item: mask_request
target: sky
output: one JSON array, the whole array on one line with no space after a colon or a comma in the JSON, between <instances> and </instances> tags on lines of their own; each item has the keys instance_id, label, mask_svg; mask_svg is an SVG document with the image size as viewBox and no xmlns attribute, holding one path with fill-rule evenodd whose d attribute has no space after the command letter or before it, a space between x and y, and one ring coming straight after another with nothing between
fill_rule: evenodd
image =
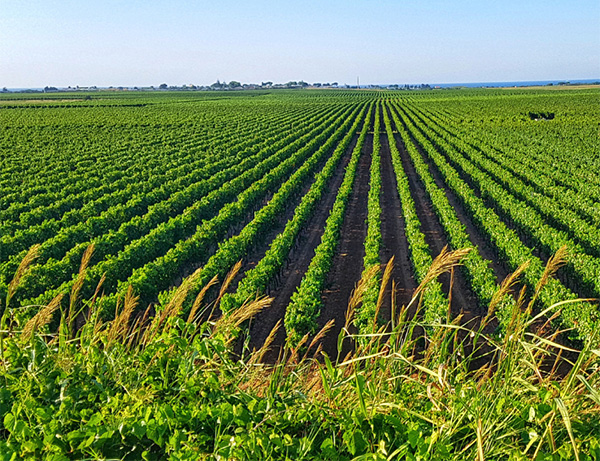
<instances>
[{"instance_id":1,"label":"sky","mask_svg":"<svg viewBox=\"0 0 600 461\"><path fill-rule=\"evenodd\" d=\"M78 0L0 0L0 87L17 88L52 86L146 86L195 84L206 85L218 80L248 83L300 81L355 84L358 76L361 84L452 83L542 80L600 79L600 0L386 0L232 1Z\"/></svg>"}]
</instances>

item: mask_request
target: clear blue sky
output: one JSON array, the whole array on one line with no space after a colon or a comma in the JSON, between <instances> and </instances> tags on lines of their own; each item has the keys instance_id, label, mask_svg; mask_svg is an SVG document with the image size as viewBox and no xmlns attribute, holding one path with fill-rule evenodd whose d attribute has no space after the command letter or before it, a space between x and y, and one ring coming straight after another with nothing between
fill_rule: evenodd
<instances>
[{"instance_id":1,"label":"clear blue sky","mask_svg":"<svg viewBox=\"0 0 600 461\"><path fill-rule=\"evenodd\" d=\"M249 82L302 80L313 82L355 83L358 75L361 83L437 83L600 78L600 0L522 0L492 1L458 0L351 0L259 1L108 0L104 1L72 0L0 0L0 87L157 85L163 82L173 85L189 84L209 84L217 80Z\"/></svg>"}]
</instances>

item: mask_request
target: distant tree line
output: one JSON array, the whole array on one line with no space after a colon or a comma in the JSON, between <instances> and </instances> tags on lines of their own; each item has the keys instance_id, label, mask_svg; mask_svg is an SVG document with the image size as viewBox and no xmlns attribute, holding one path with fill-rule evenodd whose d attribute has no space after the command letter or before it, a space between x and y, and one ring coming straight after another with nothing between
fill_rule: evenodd
<instances>
[{"instance_id":1,"label":"distant tree line","mask_svg":"<svg viewBox=\"0 0 600 461\"><path fill-rule=\"evenodd\" d=\"M234 80L227 82L218 80L214 83L206 86L189 84L188 85L172 86L165 83L160 84L157 88L159 90L200 90L206 91L215 90L220 91L250 89L291 89L314 88L338 88L338 82L328 83L315 82L311 84L302 80L298 81L290 81L286 83L275 83L271 81L266 81L259 83L243 83ZM152 86L147 89L157 89Z\"/></svg>"},{"instance_id":2,"label":"distant tree line","mask_svg":"<svg viewBox=\"0 0 600 461\"><path fill-rule=\"evenodd\" d=\"M227 82L218 80L210 85L183 84L179 86L162 83L157 86L142 87L144 86L126 87L121 86L115 87L111 86L106 88L100 88L96 86L85 87L75 86L77 87L58 88L54 86L46 86L42 89L27 89L19 90L19 92L44 93L82 91L114 90L125 91L220 91L262 89L295 89L318 88L357 88L356 85L340 84L337 82L317 82L309 83L303 80L295 81L289 81L285 83L275 83L271 81L266 81L259 83L244 83L234 80ZM430 85L426 84L391 84L389 85L361 85L360 88L375 89L402 90L427 90L432 89ZM6 93L10 91L5 87L0 90L1 93Z\"/></svg>"}]
</instances>

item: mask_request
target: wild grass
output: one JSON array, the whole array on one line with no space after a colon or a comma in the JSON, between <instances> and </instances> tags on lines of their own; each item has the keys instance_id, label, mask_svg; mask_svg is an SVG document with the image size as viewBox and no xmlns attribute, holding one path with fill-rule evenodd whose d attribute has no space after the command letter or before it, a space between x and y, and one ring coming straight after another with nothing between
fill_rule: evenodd
<instances>
[{"instance_id":1,"label":"wild grass","mask_svg":"<svg viewBox=\"0 0 600 461\"><path fill-rule=\"evenodd\" d=\"M338 351L351 350L345 357L328 357L321 348L321 339L331 332L331 321L314 337L305 336L298 347L283 350L276 363L263 363L269 348L274 347L281 321L258 351L235 345L248 320L271 303L269 298L258 298L217 318L219 299L205 305L202 290L186 320L181 317L181 304L187 295L187 284L180 287L167 305L158 307L155 316L139 309L137 296L131 291L119 302L113 321L104 321L99 314L101 288L91 300L80 300L75 287L68 301L58 297L26 321L16 314L22 306L11 306L9 295L1 322L0 459L268 459L443 460L600 459L600 352L596 337L577 348L561 339L563 335L551 329L549 321L560 306L540 312L533 311L534 298L561 263L560 255L552 259L531 300L521 290L507 331L500 336L489 328L495 301L479 324L462 325L460 317L435 324L424 324L422 297L427 284L420 285L408 306L398 306L392 298L390 323L361 336L350 333L355 311L360 305L371 275L367 272L353 293L338 341ZM426 279L431 280L458 265L466 250L444 253L436 259ZM497 300L514 290L522 267L502 284ZM394 289L390 263L381 281ZM31 253L18 272L23 275L35 257ZM219 290L223 294L236 272L234 268ZM60 312L59 327L53 332L52 321ZM86 270L85 257L79 274L84 278ZM383 286L377 304L382 306ZM18 279L10 291L18 290Z\"/></svg>"}]
</instances>

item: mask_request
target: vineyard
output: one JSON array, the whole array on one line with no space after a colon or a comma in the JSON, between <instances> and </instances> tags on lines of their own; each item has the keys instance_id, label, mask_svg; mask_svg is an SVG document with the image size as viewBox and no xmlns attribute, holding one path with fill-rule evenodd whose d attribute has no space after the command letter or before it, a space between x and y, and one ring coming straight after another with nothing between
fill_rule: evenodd
<instances>
[{"instance_id":1,"label":"vineyard","mask_svg":"<svg viewBox=\"0 0 600 461\"><path fill-rule=\"evenodd\" d=\"M446 279L429 288L425 296L425 318L432 323L461 312L485 318L491 299L504 278L528 260L522 282L533 290L550 256L565 246L567 264L539 295L535 308L542 310L567 299L600 297L600 163L597 130L597 92L522 92L495 94L474 91L402 96L392 93L306 93L199 96L119 96L110 94L89 100L0 100L2 166L0 210L0 294L3 299L22 259L33 245L39 245L35 265L13 295L13 303L40 305L73 288L85 249L95 245L81 296L91 297L102 277L103 311L109 317L131 285L141 307L165 303L181 283L191 284L183 309L189 311L196 295L215 276L221 281L238 260L243 264L222 303L222 309L235 309L254 296L266 294L274 298L273 306L261 313L249 336L258 345L278 320L284 319L287 339L295 344L307 333L312 335L333 317L340 324L351 292L365 270L384 267L392 256L396 259L392 276L405 304L442 248L472 248L450 290ZM594 335L600 317L596 306L582 302L563 306L555 327L569 330L569 338L582 341ZM356 316L355 327L365 335L390 315L376 310L380 275L375 277ZM507 295L495 311L500 331L509 321L514 298ZM554 114L551 120L531 118L537 112Z\"/></svg>"},{"instance_id":2,"label":"vineyard","mask_svg":"<svg viewBox=\"0 0 600 461\"><path fill-rule=\"evenodd\" d=\"M388 332L400 313L418 319L422 336L432 342L448 324L472 328L500 341L514 328L516 309L535 319L531 331L547 333L567 348L598 350L600 342L600 210L600 93L595 89L568 90L466 89L431 91L287 91L144 93L110 92L64 95L0 95L0 294L4 323L21 330L43 305L72 319L72 329L81 329L91 299L102 322L118 319L124 306L132 308L131 323L160 318L176 304L177 318L211 322L239 311L257 299L269 302L251 319L240 322L234 351L260 350L266 341L271 347L260 361L274 364L289 350L304 352L316 335L329 366L373 345L372 337ZM448 251L463 250L459 266L432 278L432 263ZM62 321L56 318L40 328L50 334ZM0 414L8 414L6 399L0 395ZM509 290L504 280L516 273ZM347 318L349 302L354 312ZM31 260L24 271L22 260Z\"/></svg>"}]
</instances>

